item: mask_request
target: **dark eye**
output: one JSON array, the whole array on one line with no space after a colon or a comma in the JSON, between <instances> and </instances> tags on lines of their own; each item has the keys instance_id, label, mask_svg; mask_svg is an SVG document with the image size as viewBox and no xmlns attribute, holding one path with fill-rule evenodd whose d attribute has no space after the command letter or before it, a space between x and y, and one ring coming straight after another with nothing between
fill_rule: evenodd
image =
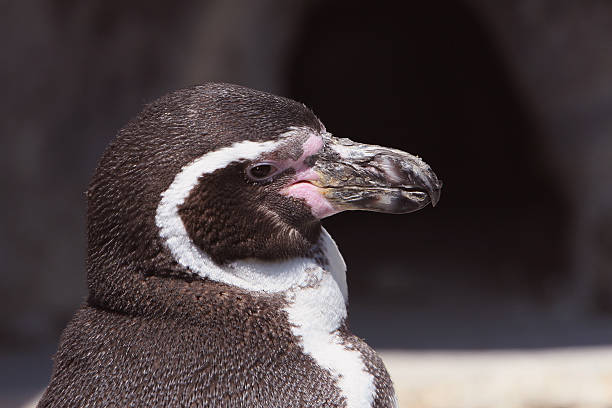
<instances>
[{"instance_id":1,"label":"dark eye","mask_svg":"<svg viewBox=\"0 0 612 408\"><path fill-rule=\"evenodd\" d=\"M247 173L249 177L255 180L261 180L266 178L274 174L278 170L277 167L272 164L268 163L259 163L247 169Z\"/></svg>"}]
</instances>

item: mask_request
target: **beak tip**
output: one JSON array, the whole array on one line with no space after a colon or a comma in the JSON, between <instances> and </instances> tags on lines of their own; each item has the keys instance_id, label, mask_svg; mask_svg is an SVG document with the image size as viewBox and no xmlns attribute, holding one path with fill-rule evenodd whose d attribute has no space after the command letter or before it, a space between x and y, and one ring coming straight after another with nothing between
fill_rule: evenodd
<instances>
[{"instance_id":1,"label":"beak tip","mask_svg":"<svg viewBox=\"0 0 612 408\"><path fill-rule=\"evenodd\" d=\"M432 205L432 207L436 207L440 199L441 193L441 189L443 184L441 180L437 180L434 187L430 190L429 191L430 200Z\"/></svg>"}]
</instances>

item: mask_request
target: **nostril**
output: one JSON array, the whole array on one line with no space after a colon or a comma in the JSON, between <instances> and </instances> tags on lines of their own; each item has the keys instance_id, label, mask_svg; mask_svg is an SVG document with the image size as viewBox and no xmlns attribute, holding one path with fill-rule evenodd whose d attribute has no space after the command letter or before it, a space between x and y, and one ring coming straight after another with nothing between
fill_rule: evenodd
<instances>
[{"instance_id":1,"label":"nostril","mask_svg":"<svg viewBox=\"0 0 612 408\"><path fill-rule=\"evenodd\" d=\"M400 169L395 161L389 157L381 155L377 157L377 163L380 167L376 167L377 171L377 174L382 176L393 183L401 183L403 178Z\"/></svg>"}]
</instances>

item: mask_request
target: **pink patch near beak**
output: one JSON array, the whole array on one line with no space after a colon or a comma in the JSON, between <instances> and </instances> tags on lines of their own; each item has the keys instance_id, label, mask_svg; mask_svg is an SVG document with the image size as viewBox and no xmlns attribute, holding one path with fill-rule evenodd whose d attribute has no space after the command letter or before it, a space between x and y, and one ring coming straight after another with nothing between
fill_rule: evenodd
<instances>
[{"instance_id":1,"label":"pink patch near beak","mask_svg":"<svg viewBox=\"0 0 612 408\"><path fill-rule=\"evenodd\" d=\"M282 194L296 198L305 200L311 209L312 214L317 218L321 219L339 212L335 210L329 201L324 197L320 188L310 182L315 181L319 178L318 174L304 163L305 158L317 153L323 146L323 140L321 136L315 135L311 135L303 145L303 153L293 166L296 170L295 178L292 184L281 190Z\"/></svg>"}]
</instances>

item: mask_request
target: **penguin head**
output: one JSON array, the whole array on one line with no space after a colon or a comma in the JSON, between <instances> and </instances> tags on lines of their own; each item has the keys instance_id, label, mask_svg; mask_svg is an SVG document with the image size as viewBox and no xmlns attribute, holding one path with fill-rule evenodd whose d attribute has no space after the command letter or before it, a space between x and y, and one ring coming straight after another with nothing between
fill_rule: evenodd
<instances>
[{"instance_id":1,"label":"penguin head","mask_svg":"<svg viewBox=\"0 0 612 408\"><path fill-rule=\"evenodd\" d=\"M319 238L322 218L344 210L357 209L397 213L414 211L438 200L441 184L428 166L417 157L397 150L357 143L332 137L312 111L295 101L230 84L207 84L172 93L146 106L142 113L124 127L104 153L88 191L88 260L90 293L100 287L100 281L117 282L113 277L126 273L187 276L194 272L179 259L197 256L194 251L204 254L217 265L226 265L234 261L250 259L273 261L306 256Z\"/></svg>"}]
</instances>

